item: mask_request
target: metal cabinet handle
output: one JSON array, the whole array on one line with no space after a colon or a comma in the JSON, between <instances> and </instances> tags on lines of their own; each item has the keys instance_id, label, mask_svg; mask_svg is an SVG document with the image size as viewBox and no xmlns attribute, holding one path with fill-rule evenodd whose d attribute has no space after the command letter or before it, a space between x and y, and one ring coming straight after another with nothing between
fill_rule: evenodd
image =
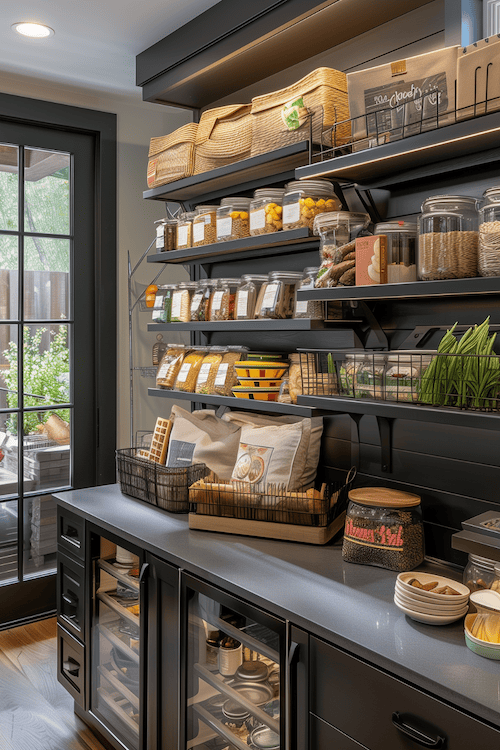
<instances>
[{"instance_id":1,"label":"metal cabinet handle","mask_svg":"<svg viewBox=\"0 0 500 750\"><path fill-rule=\"evenodd\" d=\"M78 598L66 593L65 592L62 596L63 601L67 604L72 607L77 607L78 603Z\"/></svg>"},{"instance_id":2,"label":"metal cabinet handle","mask_svg":"<svg viewBox=\"0 0 500 750\"><path fill-rule=\"evenodd\" d=\"M63 662L63 670L69 674L76 676L78 676L80 670L80 666L77 662L70 658L68 661Z\"/></svg>"},{"instance_id":3,"label":"metal cabinet handle","mask_svg":"<svg viewBox=\"0 0 500 750\"><path fill-rule=\"evenodd\" d=\"M392 717L392 722L397 729L415 742L427 748L443 748L446 742L446 736L439 735L435 738L429 736L425 734L418 729L410 725L403 720L402 715L398 712L393 712Z\"/></svg>"}]
</instances>

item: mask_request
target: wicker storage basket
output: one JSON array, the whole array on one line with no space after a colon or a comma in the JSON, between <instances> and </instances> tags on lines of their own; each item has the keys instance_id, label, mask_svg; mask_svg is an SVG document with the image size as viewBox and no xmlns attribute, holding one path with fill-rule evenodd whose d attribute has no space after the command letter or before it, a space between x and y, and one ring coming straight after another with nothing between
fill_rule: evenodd
<instances>
[{"instance_id":1,"label":"wicker storage basket","mask_svg":"<svg viewBox=\"0 0 500 750\"><path fill-rule=\"evenodd\" d=\"M118 478L122 492L135 498L151 504L173 513L186 513L189 509L189 486L207 475L210 471L204 463L199 463L184 468L169 468L139 456L139 448L116 449L116 458Z\"/></svg>"},{"instance_id":2,"label":"wicker storage basket","mask_svg":"<svg viewBox=\"0 0 500 750\"><path fill-rule=\"evenodd\" d=\"M196 139L195 174L204 172L239 161L250 156L251 150L252 127L251 122L251 104L246 105L230 105L205 111L201 116Z\"/></svg>"},{"instance_id":3,"label":"wicker storage basket","mask_svg":"<svg viewBox=\"0 0 500 750\"><path fill-rule=\"evenodd\" d=\"M330 128L337 122L348 120L349 116L346 75L340 71L323 67L314 71L294 84L281 90L257 97L252 99L252 156L269 151L309 138L310 128L308 115L312 116L313 134L313 142L321 143L323 130ZM336 146L350 141L350 122L345 122L336 129L335 136Z\"/></svg>"},{"instance_id":4,"label":"wicker storage basket","mask_svg":"<svg viewBox=\"0 0 500 750\"><path fill-rule=\"evenodd\" d=\"M193 175L194 165L195 141L198 127L197 123L188 123L169 135L151 138L147 174L147 182L149 189Z\"/></svg>"}]
</instances>

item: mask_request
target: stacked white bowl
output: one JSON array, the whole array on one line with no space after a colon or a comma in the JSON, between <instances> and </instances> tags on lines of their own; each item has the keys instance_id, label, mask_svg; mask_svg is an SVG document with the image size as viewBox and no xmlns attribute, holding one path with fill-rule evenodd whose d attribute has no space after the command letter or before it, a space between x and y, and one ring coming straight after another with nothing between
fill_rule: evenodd
<instances>
[{"instance_id":1,"label":"stacked white bowl","mask_svg":"<svg viewBox=\"0 0 500 750\"><path fill-rule=\"evenodd\" d=\"M464 617L468 611L468 603L470 592L468 588L459 582L437 575L420 572L406 572L398 575L395 587L394 601L397 607L412 619L428 624L439 625L448 624ZM437 581L436 590L447 586L459 593L455 594L436 593L432 590L427 590L409 584L414 578L423 586Z\"/></svg>"}]
</instances>

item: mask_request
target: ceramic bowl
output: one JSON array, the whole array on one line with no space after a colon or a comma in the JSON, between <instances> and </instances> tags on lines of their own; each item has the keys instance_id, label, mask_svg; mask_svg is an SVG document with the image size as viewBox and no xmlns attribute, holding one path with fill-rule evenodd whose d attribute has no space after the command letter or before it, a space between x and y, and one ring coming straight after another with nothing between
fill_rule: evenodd
<instances>
[{"instance_id":1,"label":"ceramic bowl","mask_svg":"<svg viewBox=\"0 0 500 750\"><path fill-rule=\"evenodd\" d=\"M270 361L275 362L284 358L286 358L284 354L280 353L272 352L252 352L247 354L247 359L253 361L264 361L262 362Z\"/></svg>"},{"instance_id":2,"label":"ceramic bowl","mask_svg":"<svg viewBox=\"0 0 500 750\"><path fill-rule=\"evenodd\" d=\"M424 605L418 604L407 598L403 598L399 593L395 592L394 601L413 612L441 617L445 617L462 616L466 614L468 610L468 605L458 607L451 609L448 608L444 610L440 606Z\"/></svg>"},{"instance_id":3,"label":"ceramic bowl","mask_svg":"<svg viewBox=\"0 0 500 750\"><path fill-rule=\"evenodd\" d=\"M251 400L268 401L277 401L280 389L278 388L267 389L259 388L249 389L243 386L236 386L232 389L233 395L237 398L242 398Z\"/></svg>"},{"instance_id":4,"label":"ceramic bowl","mask_svg":"<svg viewBox=\"0 0 500 750\"><path fill-rule=\"evenodd\" d=\"M462 614L448 615L431 615L417 612L402 605L395 596L395 604L403 613L412 619L419 622L432 625L446 625L464 617L467 611L466 608Z\"/></svg>"},{"instance_id":5,"label":"ceramic bowl","mask_svg":"<svg viewBox=\"0 0 500 750\"><path fill-rule=\"evenodd\" d=\"M246 378L238 378L240 384L245 387L250 388L279 388L281 385L281 380L277 379L273 379L261 378L257 379L244 377Z\"/></svg>"},{"instance_id":6,"label":"ceramic bowl","mask_svg":"<svg viewBox=\"0 0 500 750\"><path fill-rule=\"evenodd\" d=\"M395 591L401 599L410 603L423 607L429 607L434 610L438 609L443 613L451 610L462 609L466 603L462 598L457 602L455 596L449 596L447 601L441 601L431 600L428 598L421 597L416 594L409 593L407 589L401 587L398 581L396 582Z\"/></svg>"},{"instance_id":7,"label":"ceramic bowl","mask_svg":"<svg viewBox=\"0 0 500 750\"><path fill-rule=\"evenodd\" d=\"M401 585L402 589L411 595L417 592L419 597L433 601L452 601L458 604L468 601L470 594L469 589L463 584L448 578L438 575L420 572L405 572L398 575L397 580ZM438 588L442 586L449 586L459 593L458 595L438 594L411 586L408 581L416 577L422 584L429 583L434 581L438 581Z\"/></svg>"},{"instance_id":8,"label":"ceramic bowl","mask_svg":"<svg viewBox=\"0 0 500 750\"><path fill-rule=\"evenodd\" d=\"M238 378L267 379L279 379L284 375L290 364L283 362L263 362L261 366L256 362L248 361L241 361L235 364L235 370Z\"/></svg>"},{"instance_id":9,"label":"ceramic bowl","mask_svg":"<svg viewBox=\"0 0 500 750\"><path fill-rule=\"evenodd\" d=\"M465 619L464 632L466 645L473 652L485 658L496 660L500 660L500 644L491 643L475 638L471 633L472 626L476 617L476 613L467 615Z\"/></svg>"}]
</instances>

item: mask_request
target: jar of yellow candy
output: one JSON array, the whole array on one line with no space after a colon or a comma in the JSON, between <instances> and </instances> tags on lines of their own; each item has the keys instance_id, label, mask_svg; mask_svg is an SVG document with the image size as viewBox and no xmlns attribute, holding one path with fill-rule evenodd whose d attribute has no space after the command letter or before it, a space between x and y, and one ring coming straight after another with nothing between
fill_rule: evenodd
<instances>
[{"instance_id":1,"label":"jar of yellow candy","mask_svg":"<svg viewBox=\"0 0 500 750\"><path fill-rule=\"evenodd\" d=\"M340 210L341 202L334 193L333 185L330 181L322 179L316 180L292 181L286 185L286 190L283 200L283 227L285 231L303 227L307 227L311 236L313 233L313 225L315 217L320 214Z\"/></svg>"},{"instance_id":2,"label":"jar of yellow candy","mask_svg":"<svg viewBox=\"0 0 500 750\"><path fill-rule=\"evenodd\" d=\"M238 197L230 197L222 199L220 207L217 208L217 216L216 220L217 230L217 242L239 239L250 236L249 212L250 208L250 198Z\"/></svg>"},{"instance_id":3,"label":"jar of yellow candy","mask_svg":"<svg viewBox=\"0 0 500 750\"><path fill-rule=\"evenodd\" d=\"M282 210L283 197L285 193L285 189L265 188L256 190L250 205L250 236L256 236L269 233L273 233L282 229Z\"/></svg>"}]
</instances>

